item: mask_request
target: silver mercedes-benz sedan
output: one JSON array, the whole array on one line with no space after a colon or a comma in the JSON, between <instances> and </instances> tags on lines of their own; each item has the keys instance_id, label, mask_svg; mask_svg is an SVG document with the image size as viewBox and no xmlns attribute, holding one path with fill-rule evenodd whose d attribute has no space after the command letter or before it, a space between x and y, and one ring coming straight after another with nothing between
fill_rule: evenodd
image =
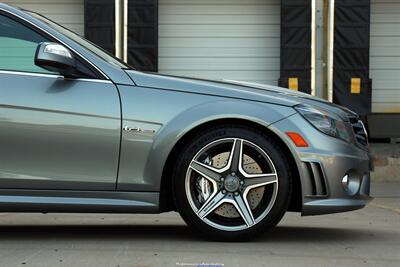
<instances>
[{"instance_id":1,"label":"silver mercedes-benz sedan","mask_svg":"<svg viewBox=\"0 0 400 267\"><path fill-rule=\"evenodd\" d=\"M372 166L368 148L367 134L362 122L356 114L344 108L305 94L271 86L232 81L221 82L165 76L136 71L82 38L40 15L0 4L0 212L80 212L111 213L158 213L177 210L184 220L198 232L212 239L223 240L247 240L276 225L287 211L301 212L303 216L348 211L364 207L369 200L370 173Z\"/></svg>"}]
</instances>

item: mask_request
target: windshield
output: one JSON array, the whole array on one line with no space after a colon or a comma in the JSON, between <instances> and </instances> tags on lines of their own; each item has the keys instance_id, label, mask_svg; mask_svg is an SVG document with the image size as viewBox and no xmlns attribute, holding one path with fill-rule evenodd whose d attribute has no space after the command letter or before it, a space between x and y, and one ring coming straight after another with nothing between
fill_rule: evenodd
<instances>
[{"instance_id":1,"label":"windshield","mask_svg":"<svg viewBox=\"0 0 400 267\"><path fill-rule=\"evenodd\" d=\"M133 68L124 63L117 58L110 54L108 52L87 40L83 38L77 34L54 22L39 14L34 12L23 10L26 12L45 23L62 34L66 36L92 52L105 61L113 65L122 69L131 69Z\"/></svg>"}]
</instances>

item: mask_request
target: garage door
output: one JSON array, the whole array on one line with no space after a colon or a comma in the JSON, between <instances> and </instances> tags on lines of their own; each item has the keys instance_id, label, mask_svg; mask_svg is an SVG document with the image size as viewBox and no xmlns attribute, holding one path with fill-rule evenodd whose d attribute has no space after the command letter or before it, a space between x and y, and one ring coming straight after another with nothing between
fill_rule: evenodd
<instances>
[{"instance_id":1,"label":"garage door","mask_svg":"<svg viewBox=\"0 0 400 267\"><path fill-rule=\"evenodd\" d=\"M400 112L400 0L372 0L371 5L371 39L370 62L370 74L373 80L372 101L372 111L377 113Z\"/></svg>"},{"instance_id":2,"label":"garage door","mask_svg":"<svg viewBox=\"0 0 400 267\"><path fill-rule=\"evenodd\" d=\"M279 77L280 63L280 0L159 0L159 72L174 75L179 75L215 79L232 79L276 85Z\"/></svg>"},{"instance_id":3,"label":"garage door","mask_svg":"<svg viewBox=\"0 0 400 267\"><path fill-rule=\"evenodd\" d=\"M2 2L16 6L39 13L45 16L69 29L83 36L84 34L84 0L6 0Z\"/></svg>"}]
</instances>

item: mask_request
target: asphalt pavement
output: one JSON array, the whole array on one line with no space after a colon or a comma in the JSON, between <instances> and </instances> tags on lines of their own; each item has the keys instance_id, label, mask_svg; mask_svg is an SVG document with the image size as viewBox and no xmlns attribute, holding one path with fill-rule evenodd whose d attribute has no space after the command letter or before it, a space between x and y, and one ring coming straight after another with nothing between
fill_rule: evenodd
<instances>
[{"instance_id":1,"label":"asphalt pavement","mask_svg":"<svg viewBox=\"0 0 400 267\"><path fill-rule=\"evenodd\" d=\"M320 216L304 217L294 213L288 213L277 227L254 241L245 243L222 243L206 241L193 234L176 213L157 215L69 214L16 214L6 213L0 214L0 267L21 266L53 267L58 266L91 266L100 267L104 266L137 267L160 266L237 266L241 267L270 266L341 266L400 266L400 183L373 184L372 193L375 198L365 209L346 213Z\"/></svg>"}]
</instances>

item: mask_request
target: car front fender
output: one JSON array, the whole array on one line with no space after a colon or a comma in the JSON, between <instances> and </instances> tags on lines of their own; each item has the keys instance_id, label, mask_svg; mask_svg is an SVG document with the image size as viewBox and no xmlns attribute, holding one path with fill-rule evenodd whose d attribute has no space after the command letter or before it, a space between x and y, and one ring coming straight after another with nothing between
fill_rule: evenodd
<instances>
[{"instance_id":1,"label":"car front fender","mask_svg":"<svg viewBox=\"0 0 400 267\"><path fill-rule=\"evenodd\" d=\"M144 172L145 179L152 177L156 177L161 180L162 174L168 157L173 149L182 138L198 127L205 124L221 120L242 120L258 124L262 126L267 127L272 124L294 114L296 112L290 107L260 103L246 101L228 100L222 100L209 103L200 104L182 112L162 127L155 137ZM157 183L154 189L159 191L161 183Z\"/></svg>"}]
</instances>

